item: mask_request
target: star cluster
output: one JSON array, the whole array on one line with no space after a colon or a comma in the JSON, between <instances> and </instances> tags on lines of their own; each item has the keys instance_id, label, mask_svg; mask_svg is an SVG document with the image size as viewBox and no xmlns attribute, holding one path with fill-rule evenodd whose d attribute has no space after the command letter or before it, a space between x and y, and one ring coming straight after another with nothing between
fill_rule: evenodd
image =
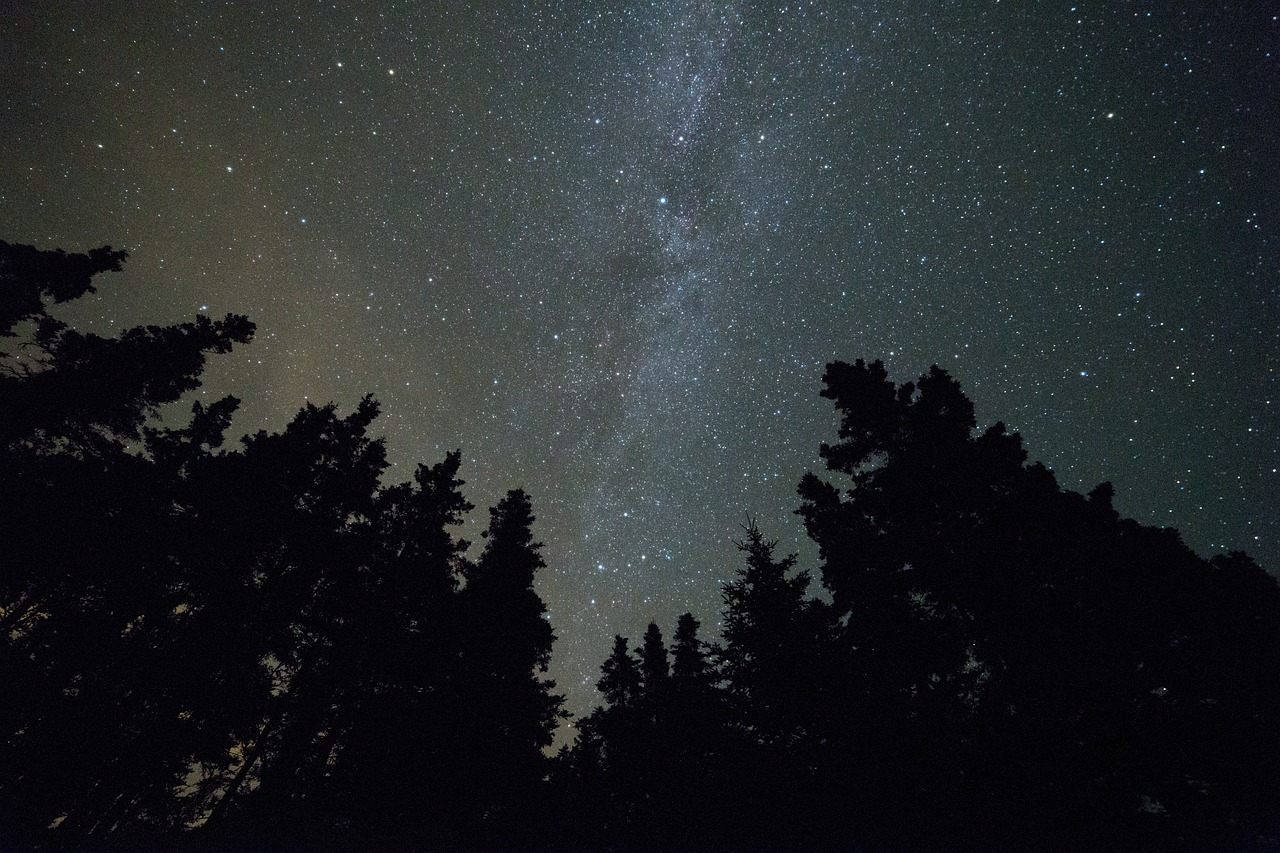
<instances>
[{"instance_id":1,"label":"star cluster","mask_svg":"<svg viewBox=\"0 0 1280 853\"><path fill-rule=\"evenodd\" d=\"M519 484L532 492L549 569L540 586L560 638L554 670L578 713L595 703L591 687L614 632L637 637L651 618L668 630L686 609L713 626L721 588L740 560L731 542L747 514L808 561L793 489L837 424L817 390L827 360L882 357L900 382L938 363L962 381L984 424L1003 418L1070 489L1113 480L1120 510L1146 523L1177 526L1201 553L1243 547L1273 571L1280 567L1276 506L1280 491L1276 200L1280 195L1277 17L1265 4L855 4L831 2L441 2L285 4L140 2L109 13L71 1L20 5L10 11L0 80L0 237L73 250L109 242L132 251L127 273L63 316L97 331L237 311L258 322L258 340L213 364L202 393L244 398L238 430L279 429L305 400L353 405L365 391L380 398L395 480L461 446L469 498L482 507Z\"/></svg>"}]
</instances>

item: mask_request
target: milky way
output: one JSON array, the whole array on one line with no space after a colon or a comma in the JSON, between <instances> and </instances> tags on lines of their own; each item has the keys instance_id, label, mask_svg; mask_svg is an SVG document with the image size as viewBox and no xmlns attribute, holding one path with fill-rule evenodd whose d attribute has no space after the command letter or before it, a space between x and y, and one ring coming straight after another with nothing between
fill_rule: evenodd
<instances>
[{"instance_id":1,"label":"milky way","mask_svg":"<svg viewBox=\"0 0 1280 853\"><path fill-rule=\"evenodd\" d=\"M72 250L110 243L132 251L127 271L66 317L96 331L236 311L258 322L258 340L212 366L203 394L244 397L237 430L278 429L305 400L352 406L367 391L381 399L393 481L461 446L468 496L482 507L517 485L532 491L549 568L539 584L559 636L555 672L578 713L595 703L591 687L614 632L637 638L653 618L668 632L686 609L714 628L721 586L739 563L732 542L748 515L812 566L794 510L794 486L836 424L818 392L825 362L882 357L900 382L940 363L963 383L984 423L1006 420L1069 489L1113 480L1120 510L1146 523L1177 526L1201 553L1244 547L1274 572L1279 566L1277 369L1278 23L1267 5L1148 4L573 3L280 4L142 2L112 10L55 1L11 8L0 69L0 238Z\"/></svg>"}]
</instances>

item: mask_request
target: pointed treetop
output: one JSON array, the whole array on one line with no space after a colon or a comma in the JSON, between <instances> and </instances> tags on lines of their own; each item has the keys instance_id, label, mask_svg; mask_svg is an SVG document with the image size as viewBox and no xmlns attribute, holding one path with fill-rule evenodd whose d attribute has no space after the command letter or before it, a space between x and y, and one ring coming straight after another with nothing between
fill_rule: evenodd
<instances>
[{"instance_id":1,"label":"pointed treetop","mask_svg":"<svg viewBox=\"0 0 1280 853\"><path fill-rule=\"evenodd\" d=\"M639 666L629 650L627 638L616 634L611 653L601 667L602 677L597 683L597 689L604 695L606 703L611 707L630 707L639 697L641 682L641 675Z\"/></svg>"},{"instance_id":2,"label":"pointed treetop","mask_svg":"<svg viewBox=\"0 0 1280 853\"><path fill-rule=\"evenodd\" d=\"M661 631L656 623L650 622L644 636L640 654L641 673L646 691L651 693L656 690L668 679L670 671L668 656Z\"/></svg>"}]
</instances>

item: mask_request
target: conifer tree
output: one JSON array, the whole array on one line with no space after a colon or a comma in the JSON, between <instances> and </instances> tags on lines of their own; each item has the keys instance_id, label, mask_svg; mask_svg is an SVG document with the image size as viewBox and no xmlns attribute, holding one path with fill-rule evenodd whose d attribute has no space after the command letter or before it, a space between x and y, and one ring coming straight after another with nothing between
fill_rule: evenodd
<instances>
[{"instance_id":1,"label":"conifer tree","mask_svg":"<svg viewBox=\"0 0 1280 853\"><path fill-rule=\"evenodd\" d=\"M627 708L634 707L640 697L643 680L638 663L629 650L628 638L616 634L610 655L601 666L602 675L597 684L598 689L603 695L608 708Z\"/></svg>"},{"instance_id":2,"label":"conifer tree","mask_svg":"<svg viewBox=\"0 0 1280 853\"><path fill-rule=\"evenodd\" d=\"M245 650L270 672L271 690L257 696L255 731L241 749L243 763L225 768L226 783L212 807L211 825L219 825L243 796L246 813L238 819L247 821L269 813L278 822L325 824L325 804L334 797L332 767L344 749L358 702L358 683L369 597L366 558L372 543L371 523L379 477L386 465L382 441L366 434L379 408L367 397L348 417L338 417L335 406L305 406L280 435L262 432L244 440L244 451L225 460L230 479L220 497L225 508L250 508L257 518L234 517L232 532L253 549L239 552L231 570L242 572L243 584L251 590L252 646ZM230 623L225 598L213 598L217 620L205 623L213 638ZM235 595L229 600L245 602L245 595Z\"/></svg>"},{"instance_id":3,"label":"conifer tree","mask_svg":"<svg viewBox=\"0 0 1280 853\"><path fill-rule=\"evenodd\" d=\"M554 682L545 676L555 638L543 602L534 587L536 573L545 566L533 533L534 516L528 494L516 488L491 509L485 547L476 564L466 567L462 606L466 621L465 644L462 657L467 704L462 742L469 744L468 764L477 803L487 804L487 823L508 833L528 818L547 768L542 750L551 743L554 728L561 717L562 697L554 692Z\"/></svg>"},{"instance_id":4,"label":"conifer tree","mask_svg":"<svg viewBox=\"0 0 1280 853\"><path fill-rule=\"evenodd\" d=\"M164 406L197 386L206 356L250 340L254 326L241 316L131 329L112 339L78 333L49 313L50 306L94 292L97 274L120 270L126 254L106 247L77 255L0 242L0 483L0 530L6 531L0 587L0 678L9 686L0 700L0 760L6 771L0 786L0 846L35 845L51 826L72 844L113 842L178 821L172 796L194 754L203 748L202 715L193 712L193 681L171 652L184 615L186 578L179 545L193 533L157 432L144 433L144 424ZM197 412L189 429L169 431L171 457L182 440L216 447L236 402L229 398Z\"/></svg>"},{"instance_id":5,"label":"conifer tree","mask_svg":"<svg viewBox=\"0 0 1280 853\"><path fill-rule=\"evenodd\" d=\"M661 631L657 624L651 622L647 627L639 653L640 670L644 696L650 710L650 714L658 714L667 697L667 689L670 676L670 664L667 651Z\"/></svg>"},{"instance_id":6,"label":"conifer tree","mask_svg":"<svg viewBox=\"0 0 1280 853\"><path fill-rule=\"evenodd\" d=\"M753 519L745 525L746 537L737 547L746 554L746 564L724 590L724 622L723 675L738 701L748 727L763 741L783 745L795 737L801 723L801 709L815 698L803 696L807 685L801 676L804 666L813 660L813 628L806 592L810 579L806 571L792 573L797 558L793 554L775 560L776 541L766 540Z\"/></svg>"},{"instance_id":7,"label":"conifer tree","mask_svg":"<svg viewBox=\"0 0 1280 853\"><path fill-rule=\"evenodd\" d=\"M1062 490L1049 470L1027 462L1020 438L998 423L975 436L974 408L947 372L934 367L916 382L894 386L881 362L828 365L824 392L841 414L840 442L820 448L829 469L848 479L844 491L810 473L801 481L802 516L822 558L822 582L831 593L839 625L831 672L843 717L864 739L833 737L830 753L866 770L866 820L903 832L908 815L922 816L898 841L949 838L958 847L1016 846L1020 838L1036 838L1047 846L1143 846L1248 847L1276 828L1274 812L1256 807L1280 782L1275 762L1247 759L1276 743L1280 686L1274 667L1280 610L1275 581L1243 560L1198 558L1171 532L1120 519L1110 502L1115 490L1105 483L1085 496ZM1235 583L1255 584L1269 618L1244 621ZM1231 655L1234 647L1237 665L1210 663ZM1249 683L1251 700L1235 690Z\"/></svg>"},{"instance_id":8,"label":"conifer tree","mask_svg":"<svg viewBox=\"0 0 1280 853\"><path fill-rule=\"evenodd\" d=\"M693 614L686 612L679 617L672 645L672 678L677 683L685 685L698 684L707 678L710 671L703 642L698 637L700 624Z\"/></svg>"}]
</instances>

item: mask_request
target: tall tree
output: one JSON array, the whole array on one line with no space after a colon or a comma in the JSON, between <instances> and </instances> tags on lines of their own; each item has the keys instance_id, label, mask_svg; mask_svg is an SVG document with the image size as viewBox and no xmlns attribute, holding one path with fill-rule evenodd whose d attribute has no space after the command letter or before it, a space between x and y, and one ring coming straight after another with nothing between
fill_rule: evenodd
<instances>
[{"instance_id":1,"label":"tall tree","mask_svg":"<svg viewBox=\"0 0 1280 853\"><path fill-rule=\"evenodd\" d=\"M228 353L233 345L251 340L255 326L244 316L228 315L218 322L199 314L194 321L167 327L149 326L134 327L111 339L75 331L48 313L47 301L62 303L96 291L93 278L105 271L120 271L127 254L105 247L77 255L0 242L0 338L13 338L18 345L0 351L0 409L6 413L0 424L0 445L41 451L99 455L119 449L120 443L139 440L144 422L162 406L197 388L207 353Z\"/></svg>"},{"instance_id":2,"label":"tall tree","mask_svg":"<svg viewBox=\"0 0 1280 853\"><path fill-rule=\"evenodd\" d=\"M465 567L461 606L466 620L463 655L466 717L459 720L461 744L470 751L466 757L474 807L483 807L489 831L507 838L528 820L548 768L542 750L551 744L554 729L561 716L562 697L554 692L554 682L546 676L555 637L544 604L534 586L537 571L546 568L532 530L535 519L528 494L516 488L491 509L485 547L475 564Z\"/></svg>"},{"instance_id":3,"label":"tall tree","mask_svg":"<svg viewBox=\"0 0 1280 853\"><path fill-rule=\"evenodd\" d=\"M806 571L793 572L797 557L793 554L775 560L776 541L766 540L753 519L745 525L746 538L737 544L746 557L746 564L724 589L722 671L732 693L737 697L747 727L762 741L785 747L803 732L805 708L815 701L806 669L815 659L817 637L814 607L805 596L811 579Z\"/></svg>"},{"instance_id":4,"label":"tall tree","mask_svg":"<svg viewBox=\"0 0 1280 853\"><path fill-rule=\"evenodd\" d=\"M608 707L623 708L635 706L641 694L642 676L637 662L629 650L628 638L616 634L610 655L601 666L602 675L596 687L603 695Z\"/></svg>"},{"instance_id":5,"label":"tall tree","mask_svg":"<svg viewBox=\"0 0 1280 853\"><path fill-rule=\"evenodd\" d=\"M119 269L125 255L107 248L75 256L0 243L0 340L17 343L0 351L0 528L7 531L0 577L0 679L15 688L0 694L0 847L162 846L194 823L213 846L350 846L361 840L394 847L525 843L547 766L543 756L562 705L546 673L554 636L533 582L543 564L528 495L518 489L493 508L484 551L473 565L464 555L469 545L450 532L473 507L461 496L458 453L418 470L412 483L380 487L386 464L383 442L368 435L379 406L367 397L348 415L308 404L281 433L259 432L230 452L221 447L238 400L195 403L187 425L158 426L160 408L199 386L205 357L249 340L254 326L242 317L133 329L112 340L79 333L47 314L46 307L93 291L95 274Z\"/></svg>"},{"instance_id":6,"label":"tall tree","mask_svg":"<svg viewBox=\"0 0 1280 853\"><path fill-rule=\"evenodd\" d=\"M698 635L700 624L692 613L686 612L679 617L673 638L672 651L672 677L677 684L694 685L704 682L708 677L711 668L707 659L705 647Z\"/></svg>"},{"instance_id":7,"label":"tall tree","mask_svg":"<svg viewBox=\"0 0 1280 853\"><path fill-rule=\"evenodd\" d=\"M958 839L957 846L1009 845L1015 838L1042 837L1047 845L1162 844L1173 838L1233 837L1232 845L1250 844L1249 832L1273 831L1263 813L1245 804L1276 791L1276 764L1244 758L1243 744L1273 744L1278 717L1229 687L1228 681L1280 699L1274 665L1279 609L1247 623L1248 641L1224 626L1239 624L1240 604L1219 581L1227 575L1272 591L1275 582L1242 561L1226 572L1190 552L1175 533L1119 519L1106 483L1086 497L1062 490L1044 466L1027 464L1020 438L997 424L976 435L973 407L952 378L936 367L916 382L894 386L881 363L829 364L823 392L841 412L840 442L820 449L829 469L849 478L844 491L810 473L800 482L801 514L820 551L823 578L839 617L840 683L849 720L875 738L847 749L870 773L880 822L926 812L935 825L915 823L913 833ZM1251 662L1225 678L1205 665L1230 647ZM1234 754L1234 782L1227 782L1222 758ZM1167 749L1176 730L1177 752ZM920 811L921 792L931 805Z\"/></svg>"},{"instance_id":8,"label":"tall tree","mask_svg":"<svg viewBox=\"0 0 1280 853\"><path fill-rule=\"evenodd\" d=\"M670 746L663 741L662 724L666 716L662 701L666 699L667 653L658 627L651 623L640 648L631 649L627 637L615 636L611 653L602 665L597 687L604 698L604 704L578 723L578 736L570 753L562 758L559 782L570 798L570 821L585 819L591 832L586 837L591 847L626 843L660 848L665 834L659 822L666 817L662 792L667 764L664 753Z\"/></svg>"},{"instance_id":9,"label":"tall tree","mask_svg":"<svg viewBox=\"0 0 1280 853\"><path fill-rule=\"evenodd\" d=\"M657 624L651 622L647 627L639 653L640 670L644 695L651 708L651 713L658 713L665 701L670 673L670 664L668 654L661 631Z\"/></svg>"},{"instance_id":10,"label":"tall tree","mask_svg":"<svg viewBox=\"0 0 1280 853\"><path fill-rule=\"evenodd\" d=\"M351 563L342 571L342 584L318 583L310 612L331 612L335 617L308 632L311 645L286 674L294 678L264 725L255 757L263 769L249 774L247 762L236 769L236 780L214 807L218 823L225 825L229 795L238 793L245 801L237 822L253 824L251 842L264 847L299 841L299 827L307 827L309 843L351 845L360 840L395 846L436 842L448 800L441 797L451 786L448 741L438 735L466 712L457 677L460 642L455 585L467 544L449 533L472 507L460 494L459 453L450 453L440 464L418 467L413 481L384 488L374 497L369 522L349 530ZM257 779L257 791L247 792L247 782Z\"/></svg>"},{"instance_id":11,"label":"tall tree","mask_svg":"<svg viewBox=\"0 0 1280 853\"><path fill-rule=\"evenodd\" d=\"M47 300L64 303L97 291L93 279L102 272L120 271L128 253L105 246L82 253L68 254L62 250L41 250L31 246L0 241L0 337L16 337L15 328L25 321L38 321L46 316Z\"/></svg>"},{"instance_id":12,"label":"tall tree","mask_svg":"<svg viewBox=\"0 0 1280 853\"><path fill-rule=\"evenodd\" d=\"M662 714L663 729L661 738L667 766L659 790L659 813L666 826L668 846L678 850L701 847L747 847L761 840L742 833L752 822L742 820L733 803L744 806L742 781L754 770L741 760L751 754L732 724L723 690L716 685L719 676L698 633L701 624L690 612L679 616L671 647L672 668Z\"/></svg>"},{"instance_id":13,"label":"tall tree","mask_svg":"<svg viewBox=\"0 0 1280 853\"><path fill-rule=\"evenodd\" d=\"M199 740L199 728L170 648L181 631L186 577L179 546L191 529L176 498L173 460L183 442L216 448L236 401L230 398L196 411L190 428L164 432L143 430L149 417L197 386L207 353L226 352L251 338L254 326L242 317L131 329L112 339L77 333L49 314L49 307L94 292L97 274L120 270L126 254L106 247L79 255L0 243L0 338L15 342L0 351L0 529L6 530L4 571L0 576L0 677L12 687L0 702L0 760L7 769L0 791L0 845L33 843L52 823L64 838L122 838L145 823L159 826L174 819L171 792L181 781Z\"/></svg>"}]
</instances>

